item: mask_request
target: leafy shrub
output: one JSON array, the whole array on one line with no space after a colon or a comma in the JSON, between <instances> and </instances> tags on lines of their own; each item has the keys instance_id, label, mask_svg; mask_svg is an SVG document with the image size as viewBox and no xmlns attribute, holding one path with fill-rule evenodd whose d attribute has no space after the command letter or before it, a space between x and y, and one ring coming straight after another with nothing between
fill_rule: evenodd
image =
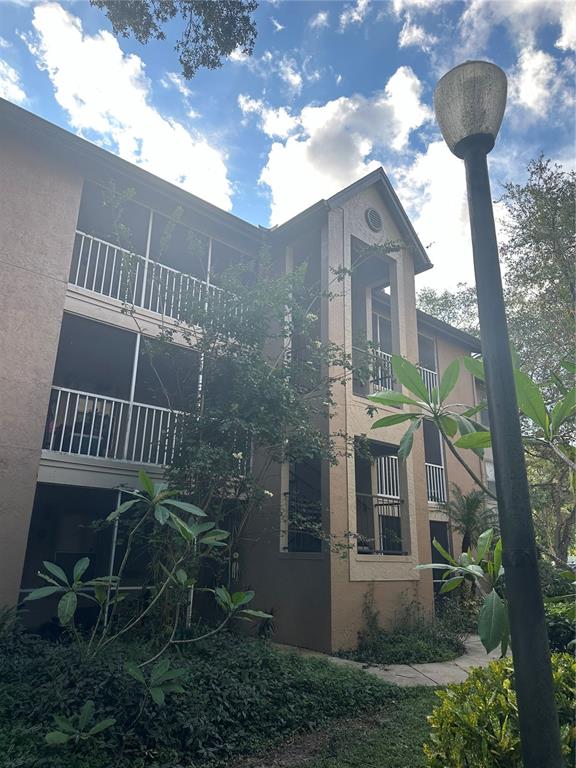
<instances>
[{"instance_id":1,"label":"leafy shrub","mask_svg":"<svg viewBox=\"0 0 576 768\"><path fill-rule=\"evenodd\" d=\"M575 641L576 635L576 608L573 601L569 602L547 603L545 607L547 628L549 644L552 651L565 651L570 650Z\"/></svg>"},{"instance_id":2,"label":"leafy shrub","mask_svg":"<svg viewBox=\"0 0 576 768\"><path fill-rule=\"evenodd\" d=\"M567 576L571 573L565 568L556 566L548 560L541 558L538 562L540 580L543 594L545 598L553 598L569 594L574 592L574 587Z\"/></svg>"},{"instance_id":3,"label":"leafy shrub","mask_svg":"<svg viewBox=\"0 0 576 768\"><path fill-rule=\"evenodd\" d=\"M370 594L366 597L363 611L364 625L358 637L358 644L356 650L343 652L341 655L361 662L379 664L403 664L422 663L451 660L465 653L464 639L467 631L454 603L446 604L444 615L440 615L436 618L430 618L423 614L416 604L410 604L401 611L392 629L388 631L383 630L378 621L378 612L374 610L373 600Z\"/></svg>"},{"instance_id":4,"label":"leafy shrub","mask_svg":"<svg viewBox=\"0 0 576 768\"><path fill-rule=\"evenodd\" d=\"M147 658L152 650L135 644L116 644L113 652L85 661L74 645L52 644L30 635L16 636L0 644L0 754L4 754L2 768L162 768L225 761L233 755L251 751L289 732L316 727L334 718L374 710L408 694L356 670L339 668L328 662L277 652L269 644L224 632L177 653L171 649L163 658L170 658L186 674L177 680L185 692L168 694L162 707L154 703L141 684L124 671L125 664ZM88 740L64 747L49 747L44 736L54 728L54 716L73 718L88 700L93 700L98 721L115 717L117 723Z\"/></svg>"},{"instance_id":5,"label":"leafy shrub","mask_svg":"<svg viewBox=\"0 0 576 768\"><path fill-rule=\"evenodd\" d=\"M437 693L440 702L428 719L432 729L429 741L423 747L430 768L522 768L519 728L512 661L505 659L493 662L488 667L472 669L466 682L451 685ZM574 731L572 725L576 691L574 687L576 664L571 656L564 654L554 654L552 660L557 705L561 728L563 751L567 761L566 765L573 765L576 756Z\"/></svg>"}]
</instances>

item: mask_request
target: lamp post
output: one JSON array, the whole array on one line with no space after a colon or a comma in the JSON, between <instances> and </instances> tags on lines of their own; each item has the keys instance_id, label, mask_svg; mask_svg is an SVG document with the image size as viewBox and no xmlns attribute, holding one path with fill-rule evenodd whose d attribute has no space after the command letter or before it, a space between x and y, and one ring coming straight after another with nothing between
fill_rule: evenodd
<instances>
[{"instance_id":1,"label":"lamp post","mask_svg":"<svg viewBox=\"0 0 576 768\"><path fill-rule=\"evenodd\" d=\"M493 447L500 527L503 541L505 575L524 768L559 768L563 765L543 602L537 564L537 555L505 312L486 156L493 147L505 111L507 88L506 76L500 68L488 62L470 61L456 67L441 78L436 87L434 97L436 117L449 149L465 163L467 190L482 346Z\"/></svg>"}]
</instances>

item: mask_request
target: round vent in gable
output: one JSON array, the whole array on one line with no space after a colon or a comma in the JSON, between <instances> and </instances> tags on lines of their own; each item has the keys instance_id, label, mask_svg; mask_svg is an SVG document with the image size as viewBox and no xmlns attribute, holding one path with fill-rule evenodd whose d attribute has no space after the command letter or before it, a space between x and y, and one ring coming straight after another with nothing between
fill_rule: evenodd
<instances>
[{"instance_id":1,"label":"round vent in gable","mask_svg":"<svg viewBox=\"0 0 576 768\"><path fill-rule=\"evenodd\" d=\"M381 216L378 211L372 208L366 209L365 215L366 221L370 229L375 232L378 232L382 230L382 220Z\"/></svg>"}]
</instances>

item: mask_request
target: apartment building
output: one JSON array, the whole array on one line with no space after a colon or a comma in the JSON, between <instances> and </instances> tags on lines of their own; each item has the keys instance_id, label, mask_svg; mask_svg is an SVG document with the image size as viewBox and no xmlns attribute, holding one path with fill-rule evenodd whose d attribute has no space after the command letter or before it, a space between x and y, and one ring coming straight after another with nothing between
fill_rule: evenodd
<instances>
[{"instance_id":1,"label":"apartment building","mask_svg":"<svg viewBox=\"0 0 576 768\"><path fill-rule=\"evenodd\" d=\"M414 601L432 611L434 589L431 572L414 570L417 564L435 558L430 539L437 537L448 548L458 548L442 509L451 482L469 489L471 481L453 456L444 453L438 434L427 426L417 434L411 456L399 463L397 452L404 425L371 432L372 418L366 413L369 393L395 387L389 360L394 352L418 364L430 388L455 357L479 352L478 340L416 310L414 277L432 266L383 170L379 169L275 229L258 228L15 106L0 99L0 303L2 307L0 346L0 603L13 605L37 584L36 570L44 558L67 568L88 553L95 573L106 573L119 545L112 531L91 526L116 506L120 485L135 486L140 466L155 478L161 478L174 450L180 416L198 389L198 363L193 351L175 335L172 356L183 359L191 375L175 387L170 409L160 398L141 342L180 320L184 303L190 300L217 311L227 300L218 278L227 267L268 247L281 273L308 259L325 289L335 269L348 268L341 297L321 304L320 338L335 342L354 357L365 355L362 341L372 342L375 361L369 380L354 377L336 389L331 431L369 437L372 460L350 454L335 465L274 466L266 482L272 494L244 532L236 575L239 586L256 589L256 606L275 612L276 640L326 651L353 646L362 623L363 598L370 589L383 624L392 620L402 603ZM352 541L346 556L290 523L290 500L304 493L316 508L325 532ZM135 191L124 207L132 238L129 254L122 247L102 195L111 186ZM456 402L475 403L477 395L472 378L464 373L453 396ZM360 258L366 247L392 239L402 246L383 257ZM183 212L168 248L162 244L162 233L175 206ZM203 244L196 259L185 257L184 241L192 235ZM130 258L132 279L126 283L122 266ZM477 472L485 471L478 459L471 459ZM38 607L37 622L49 619Z\"/></svg>"}]
</instances>

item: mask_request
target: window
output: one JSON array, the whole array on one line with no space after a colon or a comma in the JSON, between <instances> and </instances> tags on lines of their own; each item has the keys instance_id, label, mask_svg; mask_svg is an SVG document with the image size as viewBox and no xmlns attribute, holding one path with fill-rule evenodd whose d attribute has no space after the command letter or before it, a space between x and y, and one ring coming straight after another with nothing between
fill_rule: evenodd
<instances>
[{"instance_id":1,"label":"window","mask_svg":"<svg viewBox=\"0 0 576 768\"><path fill-rule=\"evenodd\" d=\"M290 470L288 501L288 537L287 548L289 552L321 552L321 540L320 536L322 520L321 489L321 463L318 458L295 463Z\"/></svg>"},{"instance_id":2,"label":"window","mask_svg":"<svg viewBox=\"0 0 576 768\"><path fill-rule=\"evenodd\" d=\"M421 366L431 371L437 371L436 356L436 348L434 339L418 333L418 339L419 361Z\"/></svg>"}]
</instances>

